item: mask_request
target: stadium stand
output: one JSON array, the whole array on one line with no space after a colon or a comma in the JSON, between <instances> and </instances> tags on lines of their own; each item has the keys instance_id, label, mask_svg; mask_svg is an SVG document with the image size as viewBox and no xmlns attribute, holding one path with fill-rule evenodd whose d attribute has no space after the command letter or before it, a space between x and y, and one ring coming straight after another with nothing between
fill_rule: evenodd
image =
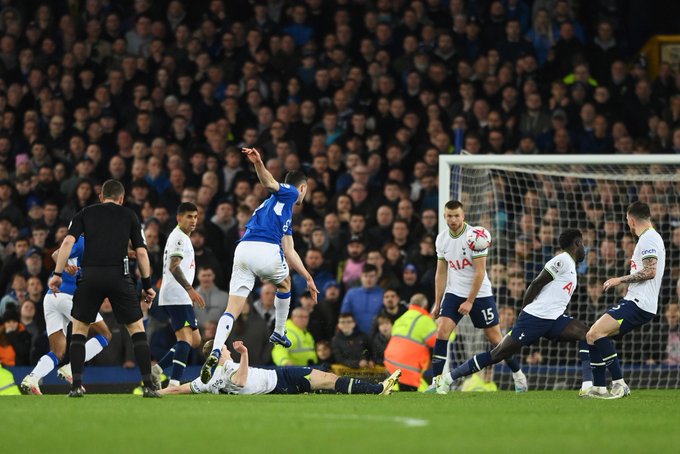
<instances>
[{"instance_id":1,"label":"stadium stand","mask_svg":"<svg viewBox=\"0 0 680 454\"><path fill-rule=\"evenodd\" d=\"M396 289L405 301L418 290L432 298L435 256L432 240L437 231L437 169L439 155L461 152L484 154L643 154L680 152L680 75L675 67L662 62L652 79L648 60L637 53L651 33L673 31L669 9L661 19L639 13L644 2L541 0L292 1L282 0L104 1L5 1L0 4L0 313L11 315L0 327L0 357L5 365L30 366L48 350L41 307L54 251L58 248L73 214L95 201L102 182L116 177L126 185L127 204L143 222L155 279L159 279L165 239L175 224L174 209L185 200L199 205L199 227L192 237L198 267L215 275L194 283L205 294L222 295L227 288L235 245L250 215L268 195L239 151L242 146L258 146L271 173L281 181L286 171L302 169L311 177L307 201L294 215L295 243L302 258L310 248L322 251L320 300L309 321L331 327L319 341L330 341L345 294L359 284L364 262L377 267L379 287ZM667 281L671 289L680 276L680 203L655 191L680 194L680 186L640 184L609 203L623 204L640 196L658 203L669 257ZM620 219L610 220L605 210L587 217L589 234L618 221L616 241L594 233L587 266L622 267L628 253ZM509 258L494 265L499 304L514 310L532 274ZM537 199L513 200L508 229L523 230L519 242L559 235L540 222L543 212L521 222L526 203L545 201L545 184L531 188ZM96 360L97 365L132 367L130 339L109 313L103 312L114 336L108 351ZM680 364L680 340L672 335L649 337L655 356L635 359L641 363ZM152 352L166 351L171 341L165 314L153 305L148 314ZM589 301L606 302L594 289L601 277L584 269L575 302L590 322ZM678 333L677 291L664 293L657 325L671 333ZM248 320L269 323L260 303L238 331L252 336ZM220 308L213 317L199 317L204 339L210 339ZM574 184L563 190L580 195L585 188ZM189 364L202 364L200 352L194 351ZM541 353L533 352L528 360L540 364ZM256 289L251 301L264 300ZM590 194L607 188L589 187ZM511 238L506 250L516 250Z\"/></svg>"}]
</instances>

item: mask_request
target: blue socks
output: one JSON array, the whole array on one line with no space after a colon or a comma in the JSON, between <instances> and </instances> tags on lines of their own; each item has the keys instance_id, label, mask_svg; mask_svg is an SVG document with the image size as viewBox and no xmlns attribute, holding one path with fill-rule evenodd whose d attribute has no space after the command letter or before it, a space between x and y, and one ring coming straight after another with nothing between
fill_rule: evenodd
<instances>
[{"instance_id":1,"label":"blue socks","mask_svg":"<svg viewBox=\"0 0 680 454\"><path fill-rule=\"evenodd\" d=\"M593 372L591 368L590 359L590 352L589 347L586 341L579 341L579 358L581 363L582 373L582 382L593 382Z\"/></svg>"},{"instance_id":2,"label":"blue socks","mask_svg":"<svg viewBox=\"0 0 680 454\"><path fill-rule=\"evenodd\" d=\"M454 370L451 374L451 378L455 380L461 377L471 375L492 364L491 356L490 352L484 352L476 355L462 364Z\"/></svg>"},{"instance_id":3,"label":"blue socks","mask_svg":"<svg viewBox=\"0 0 680 454\"><path fill-rule=\"evenodd\" d=\"M433 377L435 377L442 374L443 370L447 357L447 348L448 340L436 339L433 351L432 361L432 365Z\"/></svg>"},{"instance_id":4,"label":"blue socks","mask_svg":"<svg viewBox=\"0 0 680 454\"><path fill-rule=\"evenodd\" d=\"M455 343L452 339L448 344L448 355L449 367L449 371L453 371L457 366L456 357L456 345Z\"/></svg>"},{"instance_id":5,"label":"blue socks","mask_svg":"<svg viewBox=\"0 0 680 454\"><path fill-rule=\"evenodd\" d=\"M346 394L380 394L383 390L382 384L375 384L362 381L358 379L346 377L339 377L335 383L334 388L336 392Z\"/></svg>"},{"instance_id":6,"label":"blue socks","mask_svg":"<svg viewBox=\"0 0 680 454\"><path fill-rule=\"evenodd\" d=\"M595 345L589 345L590 357L590 362L592 370L593 378L593 385L600 387L606 387L606 367L601 355L598 349Z\"/></svg>"},{"instance_id":7,"label":"blue socks","mask_svg":"<svg viewBox=\"0 0 680 454\"><path fill-rule=\"evenodd\" d=\"M506 365L510 368L513 373L520 371L521 368L518 360L513 357L505 360Z\"/></svg>"},{"instance_id":8,"label":"blue socks","mask_svg":"<svg viewBox=\"0 0 680 454\"><path fill-rule=\"evenodd\" d=\"M183 341L178 341L175 345L174 350L175 350L173 359L172 364L172 368L171 379L179 381L182 377L185 367L186 367L191 347L187 342Z\"/></svg>"},{"instance_id":9,"label":"blue socks","mask_svg":"<svg viewBox=\"0 0 680 454\"><path fill-rule=\"evenodd\" d=\"M623 375L616 351L610 339L606 337L594 341L595 346L599 351L606 366L609 370L613 381L622 379Z\"/></svg>"},{"instance_id":10,"label":"blue socks","mask_svg":"<svg viewBox=\"0 0 680 454\"><path fill-rule=\"evenodd\" d=\"M159 366L164 370L168 368L172 365L172 362L174 357L176 345L175 345L168 351L158 363Z\"/></svg>"}]
</instances>

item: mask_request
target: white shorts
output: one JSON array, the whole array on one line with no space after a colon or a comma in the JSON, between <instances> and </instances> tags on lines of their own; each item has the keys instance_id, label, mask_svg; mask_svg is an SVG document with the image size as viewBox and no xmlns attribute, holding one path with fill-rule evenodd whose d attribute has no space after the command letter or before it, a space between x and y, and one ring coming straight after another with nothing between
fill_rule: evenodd
<instances>
[{"instance_id":1,"label":"white shorts","mask_svg":"<svg viewBox=\"0 0 680 454\"><path fill-rule=\"evenodd\" d=\"M71 313L73 302L73 295L62 293L53 294L49 293L44 296L43 304L46 326L48 336L60 330L66 335L68 325L72 320ZM103 320L101 315L97 313L95 323Z\"/></svg>"},{"instance_id":2,"label":"white shorts","mask_svg":"<svg viewBox=\"0 0 680 454\"><path fill-rule=\"evenodd\" d=\"M231 277L229 294L238 296L247 297L253 289L256 276L277 285L289 275L289 269L284 257L282 249L279 245L262 242L245 241L238 244L235 250L233 268Z\"/></svg>"}]
</instances>

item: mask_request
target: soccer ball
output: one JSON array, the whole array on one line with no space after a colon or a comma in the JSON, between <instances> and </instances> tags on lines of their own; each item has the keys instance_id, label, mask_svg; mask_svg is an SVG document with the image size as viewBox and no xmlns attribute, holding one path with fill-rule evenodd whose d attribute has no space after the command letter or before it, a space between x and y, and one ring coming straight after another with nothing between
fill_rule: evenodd
<instances>
[{"instance_id":1,"label":"soccer ball","mask_svg":"<svg viewBox=\"0 0 680 454\"><path fill-rule=\"evenodd\" d=\"M468 246L471 250L476 252L486 250L492 245L491 234L486 228L479 226L476 227L472 227L468 232L466 238L466 242Z\"/></svg>"}]
</instances>

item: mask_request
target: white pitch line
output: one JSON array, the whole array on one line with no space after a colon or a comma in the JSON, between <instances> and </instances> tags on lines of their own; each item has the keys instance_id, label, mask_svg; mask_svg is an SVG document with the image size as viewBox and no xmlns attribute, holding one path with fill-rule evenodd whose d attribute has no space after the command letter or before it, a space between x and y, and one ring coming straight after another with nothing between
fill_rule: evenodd
<instances>
[{"instance_id":1,"label":"white pitch line","mask_svg":"<svg viewBox=\"0 0 680 454\"><path fill-rule=\"evenodd\" d=\"M314 418L336 419L343 420L360 420L382 422L395 423L395 422L403 425L407 427L423 427L429 425L429 420L425 419L400 416L361 415L343 414L307 414L302 415L307 417Z\"/></svg>"}]
</instances>

